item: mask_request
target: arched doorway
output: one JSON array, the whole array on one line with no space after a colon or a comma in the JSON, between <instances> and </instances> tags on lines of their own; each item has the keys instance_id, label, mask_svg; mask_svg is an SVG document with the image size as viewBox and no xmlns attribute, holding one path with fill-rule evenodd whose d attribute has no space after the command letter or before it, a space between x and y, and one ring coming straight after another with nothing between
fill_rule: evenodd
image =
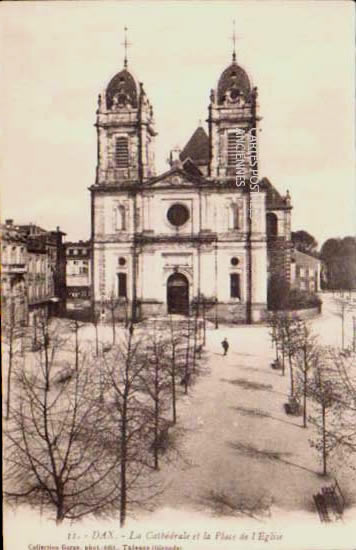
<instances>
[{"instance_id":1,"label":"arched doorway","mask_svg":"<svg viewBox=\"0 0 356 550\"><path fill-rule=\"evenodd\" d=\"M186 277L182 274L178 273L174 273L168 278L167 285L167 299L168 313L175 314L182 314L187 315L189 312L189 283Z\"/></svg>"}]
</instances>

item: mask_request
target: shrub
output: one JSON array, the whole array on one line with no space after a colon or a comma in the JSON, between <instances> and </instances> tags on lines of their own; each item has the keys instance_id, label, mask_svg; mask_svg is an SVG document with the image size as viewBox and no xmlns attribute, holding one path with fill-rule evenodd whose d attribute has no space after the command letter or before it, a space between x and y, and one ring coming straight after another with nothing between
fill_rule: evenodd
<instances>
[{"instance_id":1,"label":"shrub","mask_svg":"<svg viewBox=\"0 0 356 550\"><path fill-rule=\"evenodd\" d=\"M321 300L316 294L306 291L294 288L290 289L287 282L283 277L275 275L271 277L268 287L268 294L267 299L268 305L268 309L273 311L282 310L294 310L321 307Z\"/></svg>"}]
</instances>

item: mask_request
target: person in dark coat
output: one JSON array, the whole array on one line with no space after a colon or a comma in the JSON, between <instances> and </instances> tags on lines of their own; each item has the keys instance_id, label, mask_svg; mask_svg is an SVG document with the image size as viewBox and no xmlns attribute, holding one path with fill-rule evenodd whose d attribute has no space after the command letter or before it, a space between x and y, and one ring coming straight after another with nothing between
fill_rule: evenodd
<instances>
[{"instance_id":1,"label":"person in dark coat","mask_svg":"<svg viewBox=\"0 0 356 550\"><path fill-rule=\"evenodd\" d=\"M226 338L226 336L223 341L221 343L222 346L224 351L224 356L228 354L227 353L229 348L229 344Z\"/></svg>"}]
</instances>

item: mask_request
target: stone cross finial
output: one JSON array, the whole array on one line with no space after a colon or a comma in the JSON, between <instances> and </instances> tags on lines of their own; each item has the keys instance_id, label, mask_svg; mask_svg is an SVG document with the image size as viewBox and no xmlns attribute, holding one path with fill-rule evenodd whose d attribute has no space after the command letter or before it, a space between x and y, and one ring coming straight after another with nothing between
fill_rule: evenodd
<instances>
[{"instance_id":1,"label":"stone cross finial","mask_svg":"<svg viewBox=\"0 0 356 550\"><path fill-rule=\"evenodd\" d=\"M132 44L128 42L127 35L128 28L125 25L124 29L124 33L125 35L124 42L121 44L124 46L125 50L124 64L124 68L127 68L128 63L127 54L127 48Z\"/></svg>"},{"instance_id":2,"label":"stone cross finial","mask_svg":"<svg viewBox=\"0 0 356 550\"><path fill-rule=\"evenodd\" d=\"M236 62L236 33L235 24L235 20L233 20L233 34L231 38L232 38L233 44L233 48L232 61L235 62Z\"/></svg>"}]
</instances>

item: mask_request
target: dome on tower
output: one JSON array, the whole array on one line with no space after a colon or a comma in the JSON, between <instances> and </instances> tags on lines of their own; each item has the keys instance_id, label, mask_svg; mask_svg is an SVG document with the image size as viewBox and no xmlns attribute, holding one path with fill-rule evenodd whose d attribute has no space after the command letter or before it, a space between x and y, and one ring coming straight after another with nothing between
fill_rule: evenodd
<instances>
[{"instance_id":1,"label":"dome on tower","mask_svg":"<svg viewBox=\"0 0 356 550\"><path fill-rule=\"evenodd\" d=\"M129 71L125 68L114 76L107 87L106 92L106 105L107 109L111 109L114 105L122 106L129 105L135 108L137 107L138 93L138 87L135 80Z\"/></svg>"},{"instance_id":2,"label":"dome on tower","mask_svg":"<svg viewBox=\"0 0 356 550\"><path fill-rule=\"evenodd\" d=\"M219 104L223 104L228 94L233 101L240 96L248 97L251 91L251 84L248 76L245 70L238 65L234 60L232 64L223 71L218 82L217 95L217 100Z\"/></svg>"}]
</instances>

